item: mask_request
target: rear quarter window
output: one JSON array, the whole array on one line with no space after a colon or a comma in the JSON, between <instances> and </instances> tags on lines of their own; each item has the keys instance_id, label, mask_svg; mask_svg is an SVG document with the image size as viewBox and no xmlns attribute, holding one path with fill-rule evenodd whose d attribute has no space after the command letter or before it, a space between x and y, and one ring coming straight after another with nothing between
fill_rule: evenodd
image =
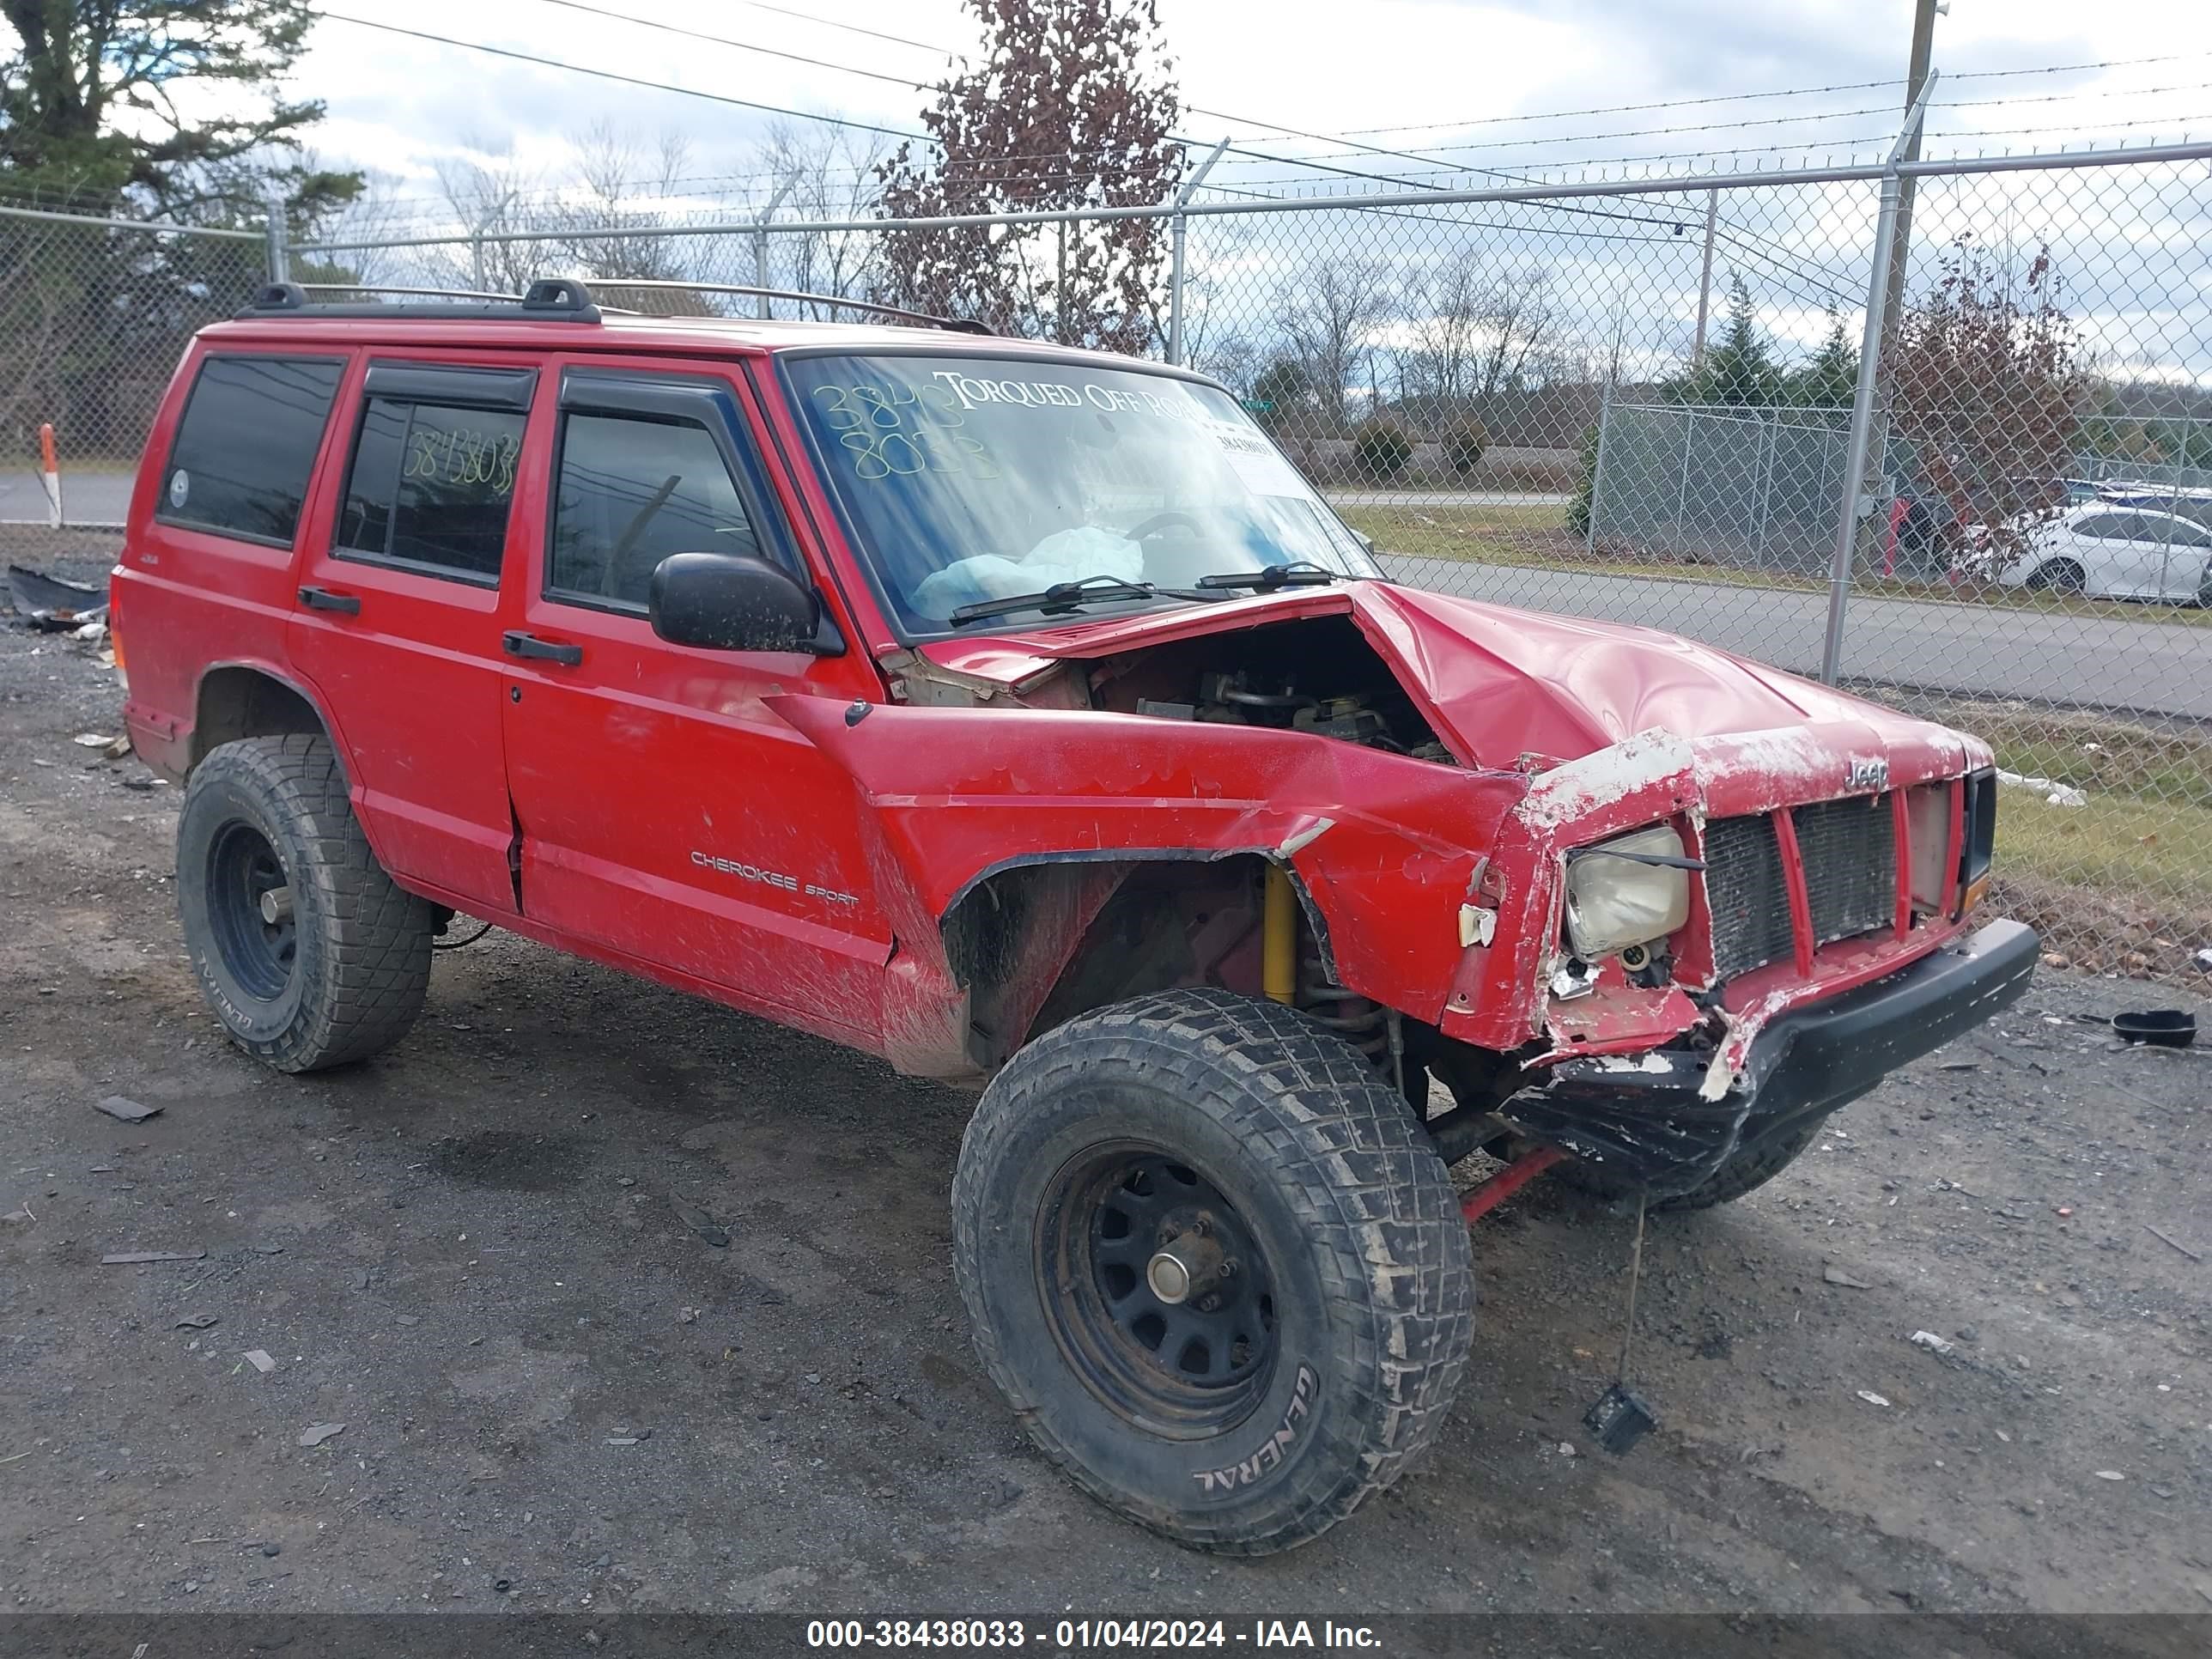
<instances>
[{"instance_id":1,"label":"rear quarter window","mask_svg":"<svg viewBox=\"0 0 2212 1659\"><path fill-rule=\"evenodd\" d=\"M163 522L282 547L292 545L312 471L344 367L343 359L254 355L208 356L194 380L161 479L155 517Z\"/></svg>"}]
</instances>

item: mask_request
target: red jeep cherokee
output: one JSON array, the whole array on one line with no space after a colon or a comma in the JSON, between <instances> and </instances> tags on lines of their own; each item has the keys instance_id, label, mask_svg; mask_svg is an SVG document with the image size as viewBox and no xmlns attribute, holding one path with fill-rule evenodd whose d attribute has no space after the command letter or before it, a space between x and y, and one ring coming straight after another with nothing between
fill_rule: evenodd
<instances>
[{"instance_id":1,"label":"red jeep cherokee","mask_svg":"<svg viewBox=\"0 0 2212 1659\"><path fill-rule=\"evenodd\" d=\"M458 912L945 1079L984 1082L953 1182L957 1274L983 1363L1038 1444L1089 1492L1188 1543L1255 1553L1313 1537L1402 1472L1443 1423L1471 1343L1470 1237L1447 1165L1477 1148L1509 1162L1492 1194L1544 1168L1595 1192L1692 1208L1740 1196L1785 1166L1838 1105L2021 995L2037 955L2029 929L1974 915L1988 883L1996 792L1979 741L1657 632L1516 611L1396 586L1222 387L1190 373L954 330L605 315L581 286L555 281L507 305L313 305L283 285L191 347L150 438L112 593L135 745L185 787L177 891L192 963L234 1042L287 1072L356 1061L401 1038L424 1003L434 938Z\"/></svg>"}]
</instances>

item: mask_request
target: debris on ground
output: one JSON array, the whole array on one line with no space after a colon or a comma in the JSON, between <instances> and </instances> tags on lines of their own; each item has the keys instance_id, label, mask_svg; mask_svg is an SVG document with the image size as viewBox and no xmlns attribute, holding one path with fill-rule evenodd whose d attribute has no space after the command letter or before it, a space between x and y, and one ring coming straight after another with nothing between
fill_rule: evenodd
<instances>
[{"instance_id":1,"label":"debris on ground","mask_svg":"<svg viewBox=\"0 0 2212 1659\"><path fill-rule=\"evenodd\" d=\"M1822 1273L1823 1281L1832 1285L1863 1290L1875 1288L1871 1283L1858 1278L1832 1262L1824 1264Z\"/></svg>"},{"instance_id":2,"label":"debris on ground","mask_svg":"<svg viewBox=\"0 0 2212 1659\"><path fill-rule=\"evenodd\" d=\"M276 1370L276 1363L270 1355L262 1349L246 1351L242 1357L259 1372L265 1375Z\"/></svg>"},{"instance_id":3,"label":"debris on ground","mask_svg":"<svg viewBox=\"0 0 2212 1659\"><path fill-rule=\"evenodd\" d=\"M90 732L83 732L75 736L72 740L76 746L104 749L117 740L110 734Z\"/></svg>"},{"instance_id":4,"label":"debris on ground","mask_svg":"<svg viewBox=\"0 0 2212 1659\"><path fill-rule=\"evenodd\" d=\"M2110 1017L2112 1028L2117 1035L2130 1042L2185 1048L2193 1043L2197 1027L2194 1015L2181 1009L2155 1009L2139 1011L2123 1011Z\"/></svg>"},{"instance_id":5,"label":"debris on ground","mask_svg":"<svg viewBox=\"0 0 2212 1659\"><path fill-rule=\"evenodd\" d=\"M1886 1397L1871 1390L1861 1389L1856 1391L1857 1397L1867 1403L1878 1407L1889 1407L1892 1402Z\"/></svg>"},{"instance_id":6,"label":"debris on ground","mask_svg":"<svg viewBox=\"0 0 2212 1659\"><path fill-rule=\"evenodd\" d=\"M2012 773L2000 769L1996 774L1997 781L2002 784L2033 790L2043 796L2048 805L2069 807L2087 806L2087 796L2080 788L2061 783L2049 778Z\"/></svg>"},{"instance_id":7,"label":"debris on ground","mask_svg":"<svg viewBox=\"0 0 2212 1659\"><path fill-rule=\"evenodd\" d=\"M157 1115L164 1109L161 1105L148 1106L125 1097L116 1095L105 1097L94 1103L94 1109L125 1122L136 1123Z\"/></svg>"},{"instance_id":8,"label":"debris on ground","mask_svg":"<svg viewBox=\"0 0 2212 1659\"><path fill-rule=\"evenodd\" d=\"M105 619L108 599L101 589L57 579L23 566L10 564L7 571L8 587L13 606L36 631L60 632Z\"/></svg>"},{"instance_id":9,"label":"debris on ground","mask_svg":"<svg viewBox=\"0 0 2212 1659\"><path fill-rule=\"evenodd\" d=\"M173 1328L206 1329L217 1323L219 1316L214 1313L197 1312L182 1316L175 1322Z\"/></svg>"},{"instance_id":10,"label":"debris on ground","mask_svg":"<svg viewBox=\"0 0 2212 1659\"><path fill-rule=\"evenodd\" d=\"M317 1447L343 1431L347 1425L343 1423L319 1423L308 1425L297 1437L297 1444L303 1448Z\"/></svg>"},{"instance_id":11,"label":"debris on ground","mask_svg":"<svg viewBox=\"0 0 2212 1659\"><path fill-rule=\"evenodd\" d=\"M1908 1339L1914 1346L1924 1348L1940 1356L1950 1356L1954 1351L1954 1344L1933 1332L1917 1329Z\"/></svg>"},{"instance_id":12,"label":"debris on ground","mask_svg":"<svg viewBox=\"0 0 2212 1659\"><path fill-rule=\"evenodd\" d=\"M678 1218L709 1246L719 1249L727 1247L731 1239L727 1231L708 1211L677 1200L672 1200L672 1206Z\"/></svg>"},{"instance_id":13,"label":"debris on ground","mask_svg":"<svg viewBox=\"0 0 2212 1659\"><path fill-rule=\"evenodd\" d=\"M2202 1253L2172 1237L2151 1223L2145 1222L2144 1228L2154 1237L2191 1260L2202 1262L2204 1259Z\"/></svg>"},{"instance_id":14,"label":"debris on ground","mask_svg":"<svg viewBox=\"0 0 2212 1659\"><path fill-rule=\"evenodd\" d=\"M207 1251L202 1249L186 1252L167 1251L139 1251L107 1253L101 1257L102 1265L131 1265L191 1261L204 1259Z\"/></svg>"},{"instance_id":15,"label":"debris on ground","mask_svg":"<svg viewBox=\"0 0 2212 1659\"><path fill-rule=\"evenodd\" d=\"M2115 1482L2124 1481L2126 1478L2124 1473L2114 1470L2099 1470L2094 1473L2097 1479Z\"/></svg>"}]
</instances>

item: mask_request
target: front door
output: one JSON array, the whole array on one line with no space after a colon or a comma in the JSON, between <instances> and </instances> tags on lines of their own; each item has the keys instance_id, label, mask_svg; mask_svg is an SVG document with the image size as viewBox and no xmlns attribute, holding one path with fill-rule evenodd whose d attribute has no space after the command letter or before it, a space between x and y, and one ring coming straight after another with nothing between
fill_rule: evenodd
<instances>
[{"instance_id":1,"label":"front door","mask_svg":"<svg viewBox=\"0 0 2212 1659\"><path fill-rule=\"evenodd\" d=\"M522 902L527 916L787 1022L868 1047L876 1038L891 933L873 892L860 832L861 805L850 779L772 711L771 699L796 696L874 699L881 690L866 656L720 652L672 646L655 636L647 618L647 584L655 564L674 552L755 554L806 574L752 438L745 392L725 375L678 375L595 359L562 368L544 544L532 548L524 591L503 596L507 780L519 826Z\"/></svg>"},{"instance_id":2,"label":"front door","mask_svg":"<svg viewBox=\"0 0 2212 1659\"><path fill-rule=\"evenodd\" d=\"M441 354L437 361L372 361L354 366L343 407L350 423L340 474L303 557L289 644L294 662L340 722L357 812L384 865L397 877L436 888L485 917L514 913L511 823L501 743L501 659L497 620L513 507L536 372L497 359Z\"/></svg>"}]
</instances>

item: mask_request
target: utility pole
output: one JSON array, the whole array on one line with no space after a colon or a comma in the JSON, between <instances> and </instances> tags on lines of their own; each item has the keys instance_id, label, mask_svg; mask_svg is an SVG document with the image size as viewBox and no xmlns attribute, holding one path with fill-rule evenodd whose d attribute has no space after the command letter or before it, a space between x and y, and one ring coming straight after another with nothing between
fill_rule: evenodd
<instances>
[{"instance_id":1,"label":"utility pole","mask_svg":"<svg viewBox=\"0 0 2212 1659\"><path fill-rule=\"evenodd\" d=\"M1709 190L1705 213L1699 295L1692 357L1692 371L1693 375L1702 371L1706 345L1711 288L1717 216L1718 189Z\"/></svg>"},{"instance_id":2,"label":"utility pole","mask_svg":"<svg viewBox=\"0 0 2212 1659\"><path fill-rule=\"evenodd\" d=\"M1886 276L1882 355L1886 359L1902 317L1902 301L1908 266L1915 180L1908 175L1900 179L1895 227ZM1915 0L1915 15L1910 52L1905 102L1908 116L1918 102L1929 75L1931 60L1933 29L1937 11L1948 12L1948 0ZM1906 150L1901 160L1907 162L1919 159L1924 120L1908 123Z\"/></svg>"}]
</instances>

